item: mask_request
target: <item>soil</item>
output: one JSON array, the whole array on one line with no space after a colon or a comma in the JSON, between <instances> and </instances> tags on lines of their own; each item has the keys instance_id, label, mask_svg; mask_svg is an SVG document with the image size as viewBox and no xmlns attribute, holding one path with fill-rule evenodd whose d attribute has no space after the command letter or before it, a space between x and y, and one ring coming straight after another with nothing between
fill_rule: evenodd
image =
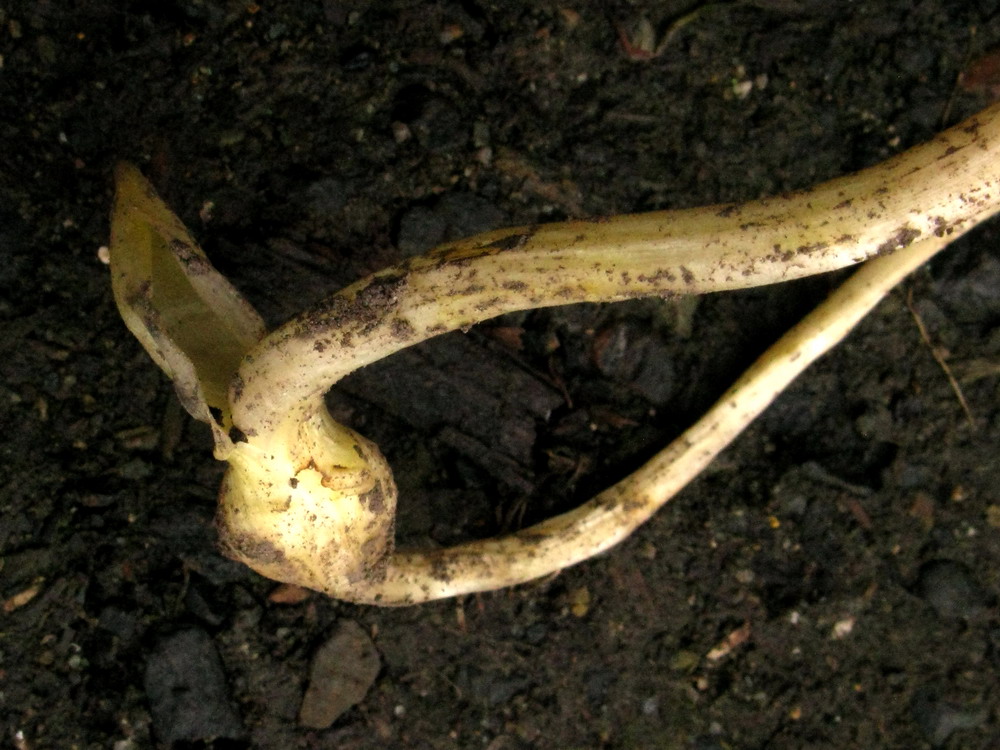
<instances>
[{"instance_id":1,"label":"soil","mask_svg":"<svg viewBox=\"0 0 1000 750\"><path fill-rule=\"evenodd\" d=\"M1000 43L1000 3L897 0L869 3L787 0L533 3L489 2L78 2L35 1L0 8L0 553L0 743L15 748L765 748L990 748L1000 746L1000 543L1000 408L1000 265L995 222L972 232L892 295L838 349L811 368L711 468L630 539L608 554L529 586L394 611L290 594L219 555L211 522L222 466L211 458L209 430L183 413L169 382L120 323L98 248L107 244L113 163L128 158L147 174L221 269L273 325L356 279L447 239L501 226L748 199L798 188L878 162L986 105L993 88L989 57L960 86L960 74ZM401 542L446 544L522 526L575 505L639 465L699 415L745 366L837 281L828 278L694 300L572 307L514 315L438 340L358 373L330 395L336 416L378 442L398 472ZM315 654L349 622L373 640L380 667L366 696L324 729L298 718ZM949 365L968 404L967 417L935 354Z\"/></svg>"}]
</instances>

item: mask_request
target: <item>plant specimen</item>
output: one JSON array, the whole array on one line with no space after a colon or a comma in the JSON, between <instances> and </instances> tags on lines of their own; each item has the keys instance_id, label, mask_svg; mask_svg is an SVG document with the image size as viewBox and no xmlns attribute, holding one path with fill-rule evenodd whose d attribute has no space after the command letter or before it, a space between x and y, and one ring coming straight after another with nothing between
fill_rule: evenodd
<instances>
[{"instance_id":1,"label":"plant specimen","mask_svg":"<svg viewBox=\"0 0 1000 750\"><path fill-rule=\"evenodd\" d=\"M212 427L216 457L229 463L220 493L217 523L223 551L268 577L322 591L345 600L387 605L407 604L521 583L574 564L617 544L690 481L806 367L836 343L906 275L960 235L1000 209L1000 106L994 106L915 148L870 169L799 192L747 203L504 229L453 242L358 281L269 333L250 304L212 267L194 240L133 166L118 166L110 258L115 297L126 323L172 380L187 411ZM467 327L505 312L580 302L607 302L637 297L700 294L775 283L859 264L863 266L844 284L765 353L702 418L641 469L575 510L507 536L433 550L394 550L396 491L390 468L374 444L331 418L323 402L327 389L350 372L435 335Z\"/></svg>"}]
</instances>

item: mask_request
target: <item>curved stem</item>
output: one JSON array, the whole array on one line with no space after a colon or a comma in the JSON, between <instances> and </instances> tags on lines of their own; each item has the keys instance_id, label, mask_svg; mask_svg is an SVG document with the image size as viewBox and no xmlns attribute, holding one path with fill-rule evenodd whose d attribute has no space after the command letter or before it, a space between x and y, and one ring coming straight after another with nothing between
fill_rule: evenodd
<instances>
[{"instance_id":1,"label":"curved stem","mask_svg":"<svg viewBox=\"0 0 1000 750\"><path fill-rule=\"evenodd\" d=\"M641 296L702 293L769 284L838 269L906 247L917 239L953 237L997 210L999 202L1000 103L925 143L873 168L796 193L748 203L499 230L445 245L428 254L361 280L268 335L245 359L230 394L235 425L248 434L282 430L281 422L301 423L321 409L323 395L335 382L356 369L430 337L512 311L586 301L612 301Z\"/></svg>"},{"instance_id":2,"label":"curved stem","mask_svg":"<svg viewBox=\"0 0 1000 750\"><path fill-rule=\"evenodd\" d=\"M269 334L244 357L229 392L233 429L217 519L222 544L230 555L270 577L322 590L346 600L403 605L530 580L587 558L618 543L695 476L811 362L841 339L903 276L968 229L1000 209L1000 103L926 143L872 169L800 192L750 203L504 230L445 245L426 255L363 279ZM389 467L375 445L331 420L323 404L324 393L340 378L358 368L432 336L511 311L578 302L611 301L640 296L701 293L773 283L840 268L874 258L824 304L786 335L697 423L642 469L576 510L511 536L430 552L393 552L396 490Z\"/></svg>"},{"instance_id":3,"label":"curved stem","mask_svg":"<svg viewBox=\"0 0 1000 750\"><path fill-rule=\"evenodd\" d=\"M902 279L944 247L951 238L931 237L912 244L904 251L870 261L760 357L707 413L694 425L639 470L576 509L509 536L464 544L443 550L399 552L391 557L384 580L347 586L343 580L330 580L323 589L337 598L381 605L404 605L513 585L538 578L585 560L618 544L670 500L743 431L805 368L839 342Z\"/></svg>"}]
</instances>

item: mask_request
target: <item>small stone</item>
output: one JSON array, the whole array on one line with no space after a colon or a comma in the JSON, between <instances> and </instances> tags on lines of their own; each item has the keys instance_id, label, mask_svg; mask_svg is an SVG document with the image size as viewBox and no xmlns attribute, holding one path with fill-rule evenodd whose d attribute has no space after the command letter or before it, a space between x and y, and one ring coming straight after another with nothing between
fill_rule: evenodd
<instances>
[{"instance_id":1,"label":"small stone","mask_svg":"<svg viewBox=\"0 0 1000 750\"><path fill-rule=\"evenodd\" d=\"M571 612L575 617L580 618L584 617L588 612L591 604L591 597L587 587L583 586L570 591L568 596Z\"/></svg>"},{"instance_id":2,"label":"small stone","mask_svg":"<svg viewBox=\"0 0 1000 750\"><path fill-rule=\"evenodd\" d=\"M548 633L548 626L543 622L537 622L527 627L524 634L525 640L532 645L538 645L543 642Z\"/></svg>"},{"instance_id":3,"label":"small stone","mask_svg":"<svg viewBox=\"0 0 1000 750\"><path fill-rule=\"evenodd\" d=\"M53 65L58 59L58 48L55 42L48 36L43 35L38 37L36 44L39 58L45 65Z\"/></svg>"},{"instance_id":4,"label":"small stone","mask_svg":"<svg viewBox=\"0 0 1000 750\"><path fill-rule=\"evenodd\" d=\"M380 657L368 634L355 621L345 621L338 624L330 638L318 649L312 661L309 683L299 713L299 722L302 726L315 729L324 729L329 727L346 711L363 700L376 678L381 668Z\"/></svg>"},{"instance_id":5,"label":"small stone","mask_svg":"<svg viewBox=\"0 0 1000 750\"><path fill-rule=\"evenodd\" d=\"M919 521L925 532L930 531L934 525L934 521L936 505L934 498L927 492L919 491L915 493L913 502L908 510L908 514Z\"/></svg>"},{"instance_id":6,"label":"small stone","mask_svg":"<svg viewBox=\"0 0 1000 750\"><path fill-rule=\"evenodd\" d=\"M442 45L447 45L462 38L465 33L464 29L458 24L446 24L439 33L439 39Z\"/></svg>"},{"instance_id":7,"label":"small stone","mask_svg":"<svg viewBox=\"0 0 1000 750\"><path fill-rule=\"evenodd\" d=\"M987 720L989 712L986 708L967 706L944 700L937 696L933 690L925 686L916 692L910 706L912 716L933 747L943 746L955 731L977 728Z\"/></svg>"},{"instance_id":8,"label":"small stone","mask_svg":"<svg viewBox=\"0 0 1000 750\"><path fill-rule=\"evenodd\" d=\"M210 636L201 629L189 628L161 638L148 658L144 682L152 716L155 733L162 743L169 746L177 742L197 742L218 739L241 739L245 734L239 717L231 703L221 661Z\"/></svg>"},{"instance_id":9,"label":"small stone","mask_svg":"<svg viewBox=\"0 0 1000 750\"><path fill-rule=\"evenodd\" d=\"M118 470L121 477L125 479L134 481L146 479L153 473L153 468L149 463L138 458L135 458L121 465Z\"/></svg>"},{"instance_id":10,"label":"small stone","mask_svg":"<svg viewBox=\"0 0 1000 750\"><path fill-rule=\"evenodd\" d=\"M490 707L500 706L531 686L531 680L526 674L514 672L509 674L500 670L482 670L475 666L463 666L457 672L453 681L470 701Z\"/></svg>"},{"instance_id":11,"label":"small stone","mask_svg":"<svg viewBox=\"0 0 1000 750\"><path fill-rule=\"evenodd\" d=\"M747 98L753 90L753 82L750 80L742 80L732 82L732 90L733 94L736 98L741 100Z\"/></svg>"},{"instance_id":12,"label":"small stone","mask_svg":"<svg viewBox=\"0 0 1000 750\"><path fill-rule=\"evenodd\" d=\"M698 654L690 650L682 650L673 654L670 660L669 665L672 670L683 672L689 672L695 668L700 662L700 658Z\"/></svg>"},{"instance_id":13,"label":"small stone","mask_svg":"<svg viewBox=\"0 0 1000 750\"><path fill-rule=\"evenodd\" d=\"M314 219L329 219L343 210L349 196L348 188L343 181L334 177L324 177L310 184L305 191L305 207L310 217Z\"/></svg>"},{"instance_id":14,"label":"small stone","mask_svg":"<svg viewBox=\"0 0 1000 750\"><path fill-rule=\"evenodd\" d=\"M412 138L412 133L406 124L395 120L391 125L392 134L394 139L397 144L402 144L408 141Z\"/></svg>"},{"instance_id":15,"label":"small stone","mask_svg":"<svg viewBox=\"0 0 1000 750\"><path fill-rule=\"evenodd\" d=\"M944 559L928 561L920 568L916 585L916 593L927 602L943 618L971 619L982 613L989 606L989 597L976 580L968 567L957 561Z\"/></svg>"},{"instance_id":16,"label":"small stone","mask_svg":"<svg viewBox=\"0 0 1000 750\"><path fill-rule=\"evenodd\" d=\"M131 643L138 629L139 621L135 614L111 605L103 609L98 618L98 627L114 634L126 643Z\"/></svg>"},{"instance_id":17,"label":"small stone","mask_svg":"<svg viewBox=\"0 0 1000 750\"><path fill-rule=\"evenodd\" d=\"M615 322L597 334L594 340L592 356L595 364L606 377L629 386L652 404L662 405L668 402L674 392L675 380L671 349L664 341L646 326L633 321L624 320Z\"/></svg>"}]
</instances>

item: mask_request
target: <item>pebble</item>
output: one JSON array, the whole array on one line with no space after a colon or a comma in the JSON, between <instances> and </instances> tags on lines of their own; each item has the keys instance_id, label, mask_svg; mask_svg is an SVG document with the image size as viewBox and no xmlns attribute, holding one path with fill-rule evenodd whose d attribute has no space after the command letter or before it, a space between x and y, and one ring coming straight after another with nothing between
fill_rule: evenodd
<instances>
[{"instance_id":1,"label":"pebble","mask_svg":"<svg viewBox=\"0 0 1000 750\"><path fill-rule=\"evenodd\" d=\"M470 136L469 129L464 122L462 112L458 107L443 97L432 95L423 102L422 111L417 119L407 123L422 148L433 153L444 154L460 150L465 146Z\"/></svg>"},{"instance_id":2,"label":"pebble","mask_svg":"<svg viewBox=\"0 0 1000 750\"><path fill-rule=\"evenodd\" d=\"M469 701L492 708L505 704L518 694L528 689L533 684L527 674L517 673L508 673L493 669L481 669L475 666L461 665L454 678L454 683Z\"/></svg>"},{"instance_id":3,"label":"pebble","mask_svg":"<svg viewBox=\"0 0 1000 750\"><path fill-rule=\"evenodd\" d=\"M118 471L121 477L127 480L136 481L146 479L151 476L154 470L151 464L138 458L134 458L126 462L119 467Z\"/></svg>"},{"instance_id":4,"label":"pebble","mask_svg":"<svg viewBox=\"0 0 1000 750\"><path fill-rule=\"evenodd\" d=\"M131 644L138 632L139 620L135 614L112 605L108 605L102 610L98 618L98 627L115 635L125 644Z\"/></svg>"},{"instance_id":5,"label":"pebble","mask_svg":"<svg viewBox=\"0 0 1000 750\"><path fill-rule=\"evenodd\" d=\"M676 381L671 348L647 326L634 321L615 321L595 337L593 356L596 365L605 376L629 386L654 405L662 405L668 402L673 395Z\"/></svg>"},{"instance_id":6,"label":"pebble","mask_svg":"<svg viewBox=\"0 0 1000 750\"><path fill-rule=\"evenodd\" d=\"M985 722L989 714L986 708L980 707L975 709L940 699L933 691L925 686L916 692L910 706L912 717L933 747L943 746L955 731L976 728Z\"/></svg>"},{"instance_id":7,"label":"pebble","mask_svg":"<svg viewBox=\"0 0 1000 750\"><path fill-rule=\"evenodd\" d=\"M334 177L324 177L312 183L305 191L305 207L311 218L320 220L328 219L337 214L344 208L348 198L348 189L344 182Z\"/></svg>"},{"instance_id":8,"label":"pebble","mask_svg":"<svg viewBox=\"0 0 1000 750\"><path fill-rule=\"evenodd\" d=\"M162 743L169 746L176 742L198 742L219 739L239 740L246 735L241 721L231 702L221 660L209 635L202 629L188 628L160 638L148 658L144 684L152 715L154 732Z\"/></svg>"},{"instance_id":9,"label":"pebble","mask_svg":"<svg viewBox=\"0 0 1000 750\"><path fill-rule=\"evenodd\" d=\"M335 628L331 636L317 651L311 664L309 684L302 702L299 714L299 725L315 729L327 729L346 711L362 701L375 680L381 668L381 660L371 639L358 623L351 621L341 621Z\"/></svg>"},{"instance_id":10,"label":"pebble","mask_svg":"<svg viewBox=\"0 0 1000 750\"><path fill-rule=\"evenodd\" d=\"M531 645L540 645L544 640L548 633L548 626L542 622L538 622L527 627L524 633L525 640Z\"/></svg>"},{"instance_id":11,"label":"pebble","mask_svg":"<svg viewBox=\"0 0 1000 750\"><path fill-rule=\"evenodd\" d=\"M989 596L975 579L970 569L961 562L945 559L928 561L920 568L915 587L917 595L924 599L940 617L959 619L972 619L982 614L989 605Z\"/></svg>"}]
</instances>

